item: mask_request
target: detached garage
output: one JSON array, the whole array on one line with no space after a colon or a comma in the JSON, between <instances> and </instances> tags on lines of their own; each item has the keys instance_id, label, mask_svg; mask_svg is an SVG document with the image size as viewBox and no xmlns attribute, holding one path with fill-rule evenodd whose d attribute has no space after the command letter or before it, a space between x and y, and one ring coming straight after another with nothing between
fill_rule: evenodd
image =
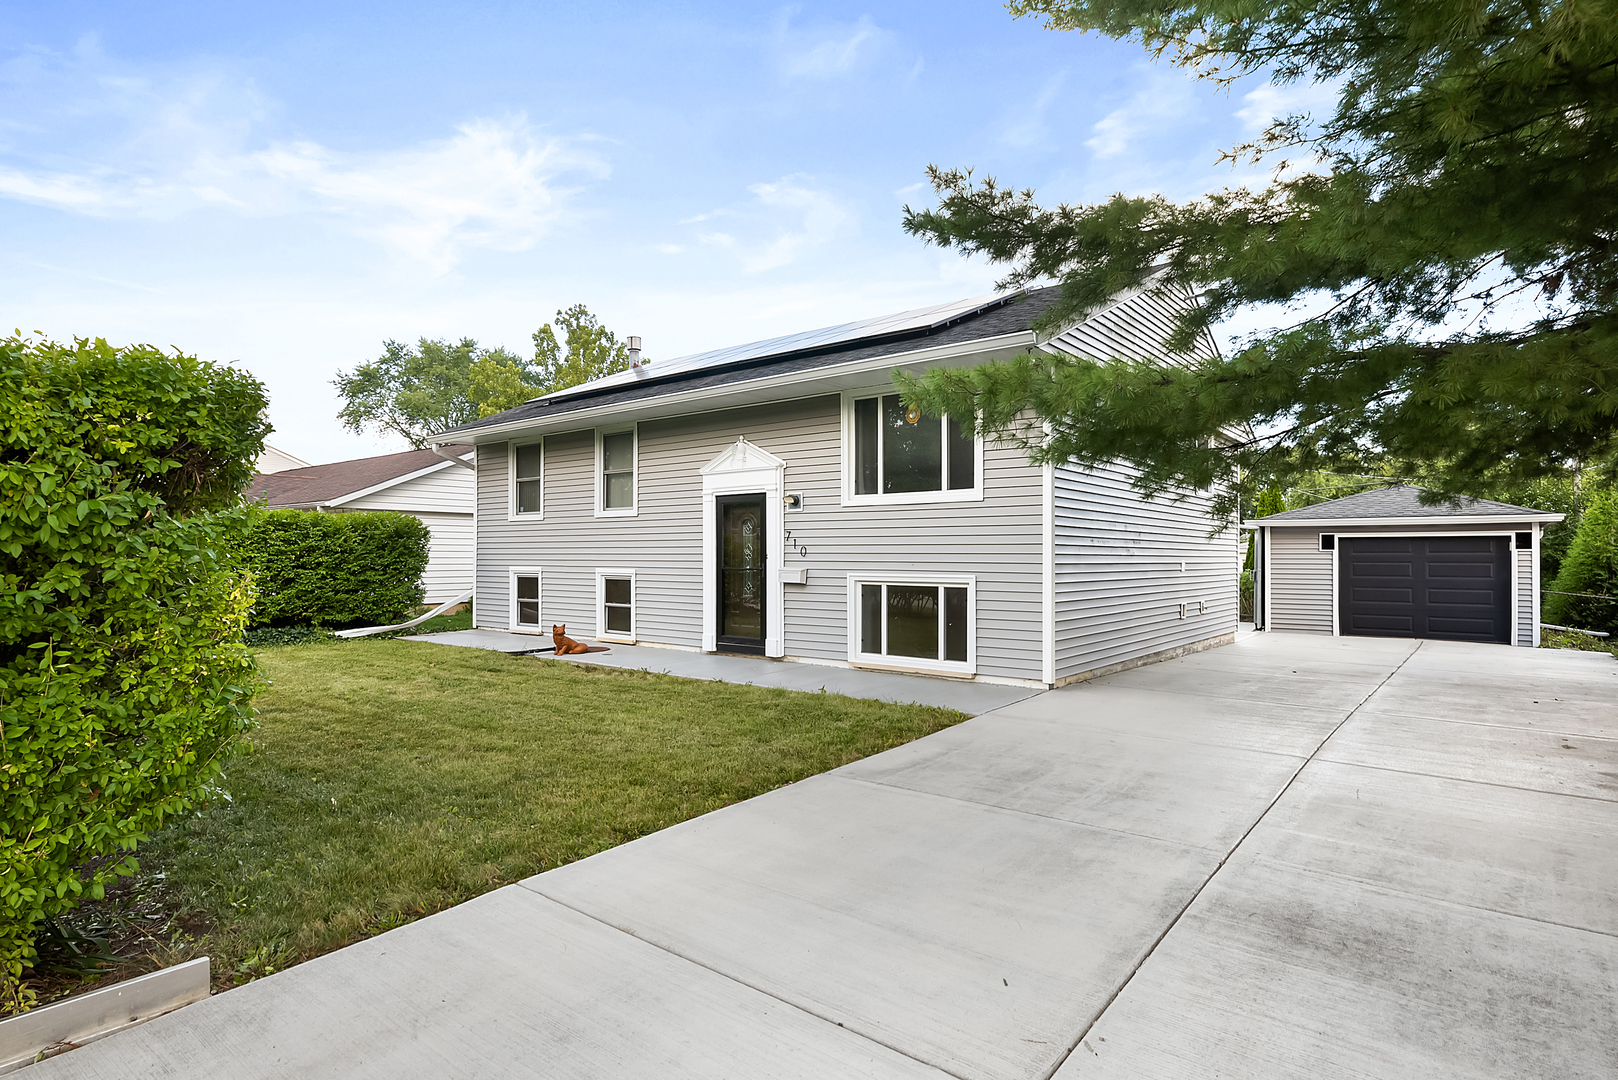
<instances>
[{"instance_id":1,"label":"detached garage","mask_svg":"<svg viewBox=\"0 0 1618 1080\"><path fill-rule=\"evenodd\" d=\"M1379 637L1426 638L1535 646L1539 644L1539 538L1544 525L1562 520L1562 515L1486 500L1466 499L1459 505L1422 505L1418 487L1401 484L1244 522L1255 533L1255 621L1258 629Z\"/></svg>"}]
</instances>

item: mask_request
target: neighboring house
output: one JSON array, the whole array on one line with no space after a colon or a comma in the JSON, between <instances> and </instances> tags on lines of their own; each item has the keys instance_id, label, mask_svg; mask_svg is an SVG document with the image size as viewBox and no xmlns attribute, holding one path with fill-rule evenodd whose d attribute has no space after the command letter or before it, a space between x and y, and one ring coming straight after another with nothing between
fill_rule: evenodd
<instances>
[{"instance_id":1,"label":"neighboring house","mask_svg":"<svg viewBox=\"0 0 1618 1080\"><path fill-rule=\"evenodd\" d=\"M1537 646L1540 640L1540 589L1538 547L1544 525L1561 521L1564 515L1481 499L1464 499L1458 504L1422 505L1419 486L1395 485L1243 522L1255 531L1255 621L1258 629L1342 635L1440 639Z\"/></svg>"},{"instance_id":2,"label":"neighboring house","mask_svg":"<svg viewBox=\"0 0 1618 1080\"><path fill-rule=\"evenodd\" d=\"M256 471L260 474L272 474L294 469L308 468L311 464L273 446L265 445L256 463Z\"/></svg>"},{"instance_id":3,"label":"neighboring house","mask_svg":"<svg viewBox=\"0 0 1618 1080\"><path fill-rule=\"evenodd\" d=\"M471 588L474 569L474 477L470 461L471 445L440 447L446 457L425 449L256 475L245 493L249 500L265 499L269 507L336 512L367 510L403 511L422 519L431 532L429 561L423 576L426 603L440 604Z\"/></svg>"},{"instance_id":4,"label":"neighboring house","mask_svg":"<svg viewBox=\"0 0 1618 1080\"><path fill-rule=\"evenodd\" d=\"M633 368L454 429L439 437L477 444L477 622L483 626L544 635L563 622L572 636L1048 686L1230 640L1237 624L1237 533L1211 520L1207 493L1148 501L1130 487L1128 469L1034 466L1020 448L964 437L949 420L907 412L894 392L891 372L982 363L1034 349L1095 357L1151 355L1171 323L1172 307L1139 292L1122 296L1059 334L1039 338L1031 327L1057 294L1044 289L925 309Z\"/></svg>"}]
</instances>

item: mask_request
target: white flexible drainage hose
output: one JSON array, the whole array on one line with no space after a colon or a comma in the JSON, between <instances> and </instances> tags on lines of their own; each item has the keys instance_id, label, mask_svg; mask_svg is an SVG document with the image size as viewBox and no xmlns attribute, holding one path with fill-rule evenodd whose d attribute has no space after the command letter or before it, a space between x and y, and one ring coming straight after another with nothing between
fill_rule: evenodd
<instances>
[{"instance_id":1,"label":"white flexible drainage hose","mask_svg":"<svg viewBox=\"0 0 1618 1080\"><path fill-rule=\"evenodd\" d=\"M355 638L410 628L429 620L460 604L473 599L474 591L469 589L434 609L409 621L393 625L350 629L335 632L335 636L343 638Z\"/></svg>"}]
</instances>

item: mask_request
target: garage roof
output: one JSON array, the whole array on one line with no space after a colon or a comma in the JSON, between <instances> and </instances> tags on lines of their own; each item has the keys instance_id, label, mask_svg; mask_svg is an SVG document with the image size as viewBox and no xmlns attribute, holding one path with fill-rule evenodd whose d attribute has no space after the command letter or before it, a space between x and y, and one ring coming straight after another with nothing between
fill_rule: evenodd
<instances>
[{"instance_id":1,"label":"garage roof","mask_svg":"<svg viewBox=\"0 0 1618 1080\"><path fill-rule=\"evenodd\" d=\"M1455 501L1425 505L1419 500L1425 489L1414 485L1401 484L1358 493L1312 506L1247 520L1246 525L1300 525L1401 524L1451 522L1557 522L1563 520L1564 514L1541 511L1491 500L1462 497Z\"/></svg>"}]
</instances>

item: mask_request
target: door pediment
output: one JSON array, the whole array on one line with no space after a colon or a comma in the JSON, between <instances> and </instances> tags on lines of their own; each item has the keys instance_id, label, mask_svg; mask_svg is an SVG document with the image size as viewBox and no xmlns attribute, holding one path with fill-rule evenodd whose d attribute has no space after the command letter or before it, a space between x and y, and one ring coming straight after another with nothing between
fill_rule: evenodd
<instances>
[{"instance_id":1,"label":"door pediment","mask_svg":"<svg viewBox=\"0 0 1618 1080\"><path fill-rule=\"evenodd\" d=\"M784 469L787 462L740 436L737 441L729 446L700 469L702 476L729 473Z\"/></svg>"}]
</instances>

